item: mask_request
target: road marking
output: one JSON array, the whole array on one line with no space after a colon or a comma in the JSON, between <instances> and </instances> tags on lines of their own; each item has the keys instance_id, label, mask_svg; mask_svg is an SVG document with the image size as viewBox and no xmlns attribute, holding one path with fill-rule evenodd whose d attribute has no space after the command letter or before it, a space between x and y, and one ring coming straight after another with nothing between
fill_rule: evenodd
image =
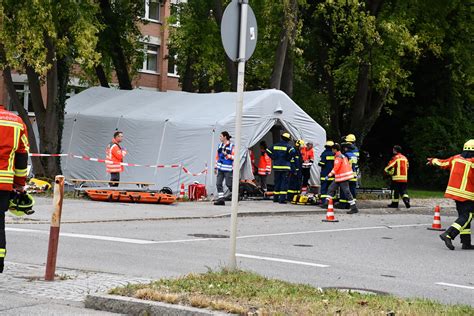
<instances>
[{"instance_id":1,"label":"road marking","mask_svg":"<svg viewBox=\"0 0 474 316\"><path fill-rule=\"evenodd\" d=\"M126 243L139 244L152 244L156 243L155 241L147 240L134 239L115 237L104 236L92 235L81 234L69 233L60 233L60 236L76 238L89 239L109 241ZM24 232L35 233L48 235L49 233L48 231L42 230L24 229L7 227L5 231Z\"/></svg>"},{"instance_id":2,"label":"road marking","mask_svg":"<svg viewBox=\"0 0 474 316\"><path fill-rule=\"evenodd\" d=\"M170 244L181 243L226 240L221 238L206 238L188 239L168 240L158 241L126 238L105 236L71 233L60 233L60 236L75 238L89 239L138 244ZM353 231L369 230L393 228L402 228L409 227L428 226L432 224L408 224L406 225L397 225L375 226L369 227L347 228L323 230L292 232L281 233L263 234L238 236L237 239L243 239L256 238L280 236L286 236L308 234ZM49 231L7 227L6 231L23 232L45 234L49 234Z\"/></svg>"},{"instance_id":3,"label":"road marking","mask_svg":"<svg viewBox=\"0 0 474 316\"><path fill-rule=\"evenodd\" d=\"M329 267L329 265L318 264L314 263L299 261L284 259L268 257L256 256L243 254L237 253L236 255L237 257L253 259L260 260L277 262L294 264L310 266L316 267L325 268Z\"/></svg>"},{"instance_id":4,"label":"road marking","mask_svg":"<svg viewBox=\"0 0 474 316\"><path fill-rule=\"evenodd\" d=\"M236 237L239 239L253 238L268 237L279 236L296 235L307 234L320 233L339 232L348 231L371 230L379 229L396 228L414 227L423 226L428 226L432 224L408 224L406 225L397 225L375 226L369 227L347 228L324 230L302 231L298 232L276 233L269 234L247 235Z\"/></svg>"},{"instance_id":5,"label":"road marking","mask_svg":"<svg viewBox=\"0 0 474 316\"><path fill-rule=\"evenodd\" d=\"M440 282L436 283L438 285L453 287L461 288L466 289L474 290L474 286L468 286L455 284Z\"/></svg>"}]
</instances>

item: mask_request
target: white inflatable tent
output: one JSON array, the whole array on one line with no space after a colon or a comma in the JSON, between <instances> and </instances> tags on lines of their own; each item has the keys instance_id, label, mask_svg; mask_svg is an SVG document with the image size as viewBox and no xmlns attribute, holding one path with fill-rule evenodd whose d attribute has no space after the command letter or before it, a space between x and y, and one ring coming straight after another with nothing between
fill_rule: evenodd
<instances>
[{"instance_id":1,"label":"white inflatable tent","mask_svg":"<svg viewBox=\"0 0 474 316\"><path fill-rule=\"evenodd\" d=\"M114 132L118 130L124 133L123 145L128 151L125 162L138 164L163 165L182 164L190 173L198 173L208 167L209 173L199 176L193 176L184 172L182 168L164 168L126 167L121 177L121 181L139 181L155 183L157 189L167 186L176 191L181 183L188 184L198 181L206 184L210 192L215 191L215 177L214 172L216 151L219 141L219 133L226 130L234 136L236 93L199 94L182 92L158 92L138 89L129 91L95 87L86 90L74 96L67 101L62 144L63 152L72 154L104 159L106 146L111 140ZM247 148L253 148L257 162L259 157L258 144L264 138L269 146L275 140L271 132L275 125L289 131L293 137L313 142L318 158L326 139L326 131L307 114L284 93L278 90L263 90L261 91L245 92L244 101L241 157L243 178L248 179L252 178ZM63 173L69 178L78 178L102 180L109 179L104 164L70 157L62 157ZM312 171L313 179L318 182L319 168L314 164Z\"/></svg>"}]
</instances>

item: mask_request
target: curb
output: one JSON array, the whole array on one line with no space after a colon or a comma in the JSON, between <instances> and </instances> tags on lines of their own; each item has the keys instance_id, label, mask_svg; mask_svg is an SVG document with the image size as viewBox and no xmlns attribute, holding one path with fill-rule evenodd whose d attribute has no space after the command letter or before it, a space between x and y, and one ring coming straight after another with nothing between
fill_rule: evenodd
<instances>
[{"instance_id":1,"label":"curb","mask_svg":"<svg viewBox=\"0 0 474 316\"><path fill-rule=\"evenodd\" d=\"M91 309L131 315L163 315L176 316L189 315L206 316L211 315L215 316L232 315L232 314L191 307L160 302L142 300L133 298L106 294L95 294L93 295L87 295L84 303L86 308Z\"/></svg>"},{"instance_id":2,"label":"curb","mask_svg":"<svg viewBox=\"0 0 474 316\"><path fill-rule=\"evenodd\" d=\"M232 213L224 213L224 214L201 216L178 216L147 218L137 218L85 220L67 220L61 222L63 224L103 223L126 222L153 221L188 220L199 219L208 219L229 218ZM432 215L433 211L432 208L421 206L414 206L407 210L403 208L401 209L373 208L359 208L360 214L373 215L400 214L428 215ZM264 211L258 211L242 212L238 213L238 217L253 217L276 216L306 215L319 214L326 214L326 209L319 208L317 205L311 210L300 210ZM42 220L23 220L21 221L6 219L6 224L50 224L50 221ZM456 216L456 209L453 207L444 207L444 216ZM337 214L345 213L346 210L336 209Z\"/></svg>"}]
</instances>

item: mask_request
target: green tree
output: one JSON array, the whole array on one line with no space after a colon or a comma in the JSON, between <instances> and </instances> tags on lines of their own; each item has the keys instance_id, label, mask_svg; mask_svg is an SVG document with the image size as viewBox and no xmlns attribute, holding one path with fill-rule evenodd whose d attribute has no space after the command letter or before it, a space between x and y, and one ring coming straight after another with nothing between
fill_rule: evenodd
<instances>
[{"instance_id":1,"label":"green tree","mask_svg":"<svg viewBox=\"0 0 474 316\"><path fill-rule=\"evenodd\" d=\"M75 64L84 69L93 69L98 63L100 56L95 50L98 39L97 34L101 26L97 19L98 5L92 0L85 1L63 0L54 1L44 0L27 0L21 1L3 0L0 5L0 42L3 49L1 53L1 63L11 97L15 94L9 75L10 69L24 71L27 75L38 128L40 143L39 150L43 153L61 153L61 142L67 86L72 65ZM34 166L36 175L52 177L60 172L59 160L48 158L36 160ZM29 120L25 111L21 111L17 99L15 104L25 122ZM38 147L34 140L34 134L30 124L28 124L30 137L34 148ZM46 95L42 94L41 86L46 84Z\"/></svg>"}]
</instances>

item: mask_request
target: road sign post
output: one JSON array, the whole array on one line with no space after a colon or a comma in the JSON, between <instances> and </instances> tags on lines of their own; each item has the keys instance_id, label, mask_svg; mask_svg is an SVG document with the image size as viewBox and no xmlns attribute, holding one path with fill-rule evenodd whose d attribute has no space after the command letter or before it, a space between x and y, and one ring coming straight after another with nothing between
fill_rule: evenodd
<instances>
[{"instance_id":1,"label":"road sign post","mask_svg":"<svg viewBox=\"0 0 474 316\"><path fill-rule=\"evenodd\" d=\"M233 0L226 9L222 21L221 35L224 47L229 58L238 62L237 95L236 113L235 134L235 151L232 188L231 217L230 255L228 268L235 270L237 266L236 259L237 217L238 213L238 204L240 177L240 167L241 157L240 153L244 88L245 61L249 59L256 47L257 33L257 27L255 15L248 4L248 0Z\"/></svg>"}]
</instances>

